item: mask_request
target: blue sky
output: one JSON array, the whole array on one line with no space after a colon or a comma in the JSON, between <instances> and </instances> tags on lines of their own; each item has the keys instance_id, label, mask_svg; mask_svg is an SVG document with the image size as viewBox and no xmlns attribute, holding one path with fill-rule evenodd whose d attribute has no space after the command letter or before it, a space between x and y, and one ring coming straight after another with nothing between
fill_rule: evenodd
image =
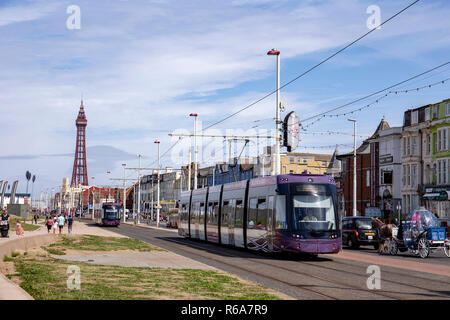
<instances>
[{"instance_id":1,"label":"blue sky","mask_svg":"<svg viewBox=\"0 0 450 320\"><path fill-rule=\"evenodd\" d=\"M367 9L368 5L379 5L383 21L413 1L336 0L321 1L257 0L201 1L135 0L110 0L94 1L72 0L2 1L0 5L0 101L2 136L0 162L0 179L20 179L19 191L25 191L25 170L37 175L35 193L61 184L62 177L71 177L76 130L74 123L83 93L87 117L88 173L99 184L110 184L109 176L122 177L121 163L137 167L137 152L143 155L142 165L152 165L156 156L155 138L161 140L161 150L165 151L174 141L167 133L177 130L191 131L194 124L188 113L196 112L205 127L274 90L275 80L275 59L265 54L270 48L281 50L281 84L285 83L366 32ZM303 119L378 90L450 60L450 6L447 0L422 0L383 27L307 75L282 90L281 97L287 111L294 110ZM358 133L370 135L384 115L391 126L400 126L405 109L440 101L449 97L449 86L445 84L415 93L390 97L373 107L352 116L358 120ZM220 125L216 129L247 129L257 124L262 128L273 128L275 98L272 96ZM298 152L331 153L333 149L312 149L308 147L352 143L350 135L315 136L304 134ZM342 117L323 120L307 129L312 132L335 131L353 133L352 124ZM67 9L71 5L78 5L81 11L81 30L70 30L66 27ZM403 87L408 88L450 78L449 66ZM163 166L174 165L169 154L162 161ZM341 110L345 111L364 106L369 101ZM341 151L348 151L352 147L342 147Z\"/></svg>"}]
</instances>

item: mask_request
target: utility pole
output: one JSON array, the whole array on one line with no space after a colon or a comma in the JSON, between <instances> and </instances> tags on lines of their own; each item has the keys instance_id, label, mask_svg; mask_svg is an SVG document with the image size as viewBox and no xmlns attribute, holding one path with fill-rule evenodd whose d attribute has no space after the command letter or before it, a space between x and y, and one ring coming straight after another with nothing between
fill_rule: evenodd
<instances>
[{"instance_id":1,"label":"utility pole","mask_svg":"<svg viewBox=\"0 0 450 320\"><path fill-rule=\"evenodd\" d=\"M357 190L356 192L357 184L357 180L356 159L357 155L356 154L356 120L354 119L348 119L348 121L350 121L354 123L354 157L353 180L353 216L357 216L357 207L356 209L357 203Z\"/></svg>"},{"instance_id":2,"label":"utility pole","mask_svg":"<svg viewBox=\"0 0 450 320\"><path fill-rule=\"evenodd\" d=\"M198 171L197 164L198 158L197 139L197 120L198 114L196 113L191 113L190 116L194 117L194 190L198 189L197 188L197 178L198 174L197 169Z\"/></svg>"},{"instance_id":3,"label":"utility pole","mask_svg":"<svg viewBox=\"0 0 450 320\"><path fill-rule=\"evenodd\" d=\"M93 200L93 204L92 219L94 222L95 218L95 186L93 181L93 187L92 185L93 190L92 194ZM91 180L94 181L95 179L95 177L92 177ZM81 215L80 216L81 218Z\"/></svg>"},{"instance_id":4,"label":"utility pole","mask_svg":"<svg viewBox=\"0 0 450 320\"><path fill-rule=\"evenodd\" d=\"M276 90L276 120L275 118L276 124L276 133L275 158L275 170L274 174L279 176L280 172L280 122L281 124L280 115L280 51L273 49L269 51L268 50L267 55L276 55L277 59L276 60L277 65Z\"/></svg>"},{"instance_id":5,"label":"utility pole","mask_svg":"<svg viewBox=\"0 0 450 320\"><path fill-rule=\"evenodd\" d=\"M188 169L188 177L187 190L190 191L191 189L191 150L189 150L189 154Z\"/></svg>"},{"instance_id":6,"label":"utility pole","mask_svg":"<svg viewBox=\"0 0 450 320\"><path fill-rule=\"evenodd\" d=\"M124 171L123 188L123 221L125 224L126 220L126 181L125 170L126 164L122 164L123 168L124 168L123 173Z\"/></svg>"},{"instance_id":7,"label":"utility pole","mask_svg":"<svg viewBox=\"0 0 450 320\"><path fill-rule=\"evenodd\" d=\"M138 179L138 192L137 209L137 215L138 213L137 222L139 225L140 221L140 182L141 158L142 157L139 153L138 155L139 161Z\"/></svg>"},{"instance_id":8,"label":"utility pole","mask_svg":"<svg viewBox=\"0 0 450 320\"><path fill-rule=\"evenodd\" d=\"M160 225L160 170L161 166L160 161L160 141L156 140L154 143L158 145L158 162L157 181L157 227L161 226Z\"/></svg>"}]
</instances>

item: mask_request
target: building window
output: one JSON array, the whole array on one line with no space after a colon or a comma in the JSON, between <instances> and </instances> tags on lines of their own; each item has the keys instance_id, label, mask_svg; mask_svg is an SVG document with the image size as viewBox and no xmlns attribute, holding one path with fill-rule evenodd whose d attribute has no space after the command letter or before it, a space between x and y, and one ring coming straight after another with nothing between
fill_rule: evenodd
<instances>
[{"instance_id":1,"label":"building window","mask_svg":"<svg viewBox=\"0 0 450 320\"><path fill-rule=\"evenodd\" d=\"M417 165L413 165L411 166L411 170L412 182L411 180L412 185L410 186L415 187L417 186Z\"/></svg>"},{"instance_id":2,"label":"building window","mask_svg":"<svg viewBox=\"0 0 450 320\"><path fill-rule=\"evenodd\" d=\"M412 114L412 124L417 124L418 122L418 111L413 111Z\"/></svg>"},{"instance_id":3,"label":"building window","mask_svg":"<svg viewBox=\"0 0 450 320\"><path fill-rule=\"evenodd\" d=\"M406 140L405 136L402 140L403 148L403 156L406 156Z\"/></svg>"},{"instance_id":4,"label":"building window","mask_svg":"<svg viewBox=\"0 0 450 320\"><path fill-rule=\"evenodd\" d=\"M301 164L301 159L299 156L297 159L297 163L300 164Z\"/></svg>"},{"instance_id":5,"label":"building window","mask_svg":"<svg viewBox=\"0 0 450 320\"><path fill-rule=\"evenodd\" d=\"M446 106L446 115L450 115L450 103L447 103Z\"/></svg>"},{"instance_id":6,"label":"building window","mask_svg":"<svg viewBox=\"0 0 450 320\"><path fill-rule=\"evenodd\" d=\"M412 145L411 149L412 149L411 151L412 155L416 155L418 154L417 143L417 136L413 136L415 137L412 137Z\"/></svg>"},{"instance_id":7,"label":"building window","mask_svg":"<svg viewBox=\"0 0 450 320\"><path fill-rule=\"evenodd\" d=\"M306 164L307 164L307 159L303 159L303 163Z\"/></svg>"},{"instance_id":8,"label":"building window","mask_svg":"<svg viewBox=\"0 0 450 320\"><path fill-rule=\"evenodd\" d=\"M408 165L406 166L407 176L407 186L410 186L411 184L411 178L410 165Z\"/></svg>"},{"instance_id":9,"label":"building window","mask_svg":"<svg viewBox=\"0 0 450 320\"><path fill-rule=\"evenodd\" d=\"M381 184L392 184L393 171L386 171L382 170L381 179Z\"/></svg>"},{"instance_id":10,"label":"building window","mask_svg":"<svg viewBox=\"0 0 450 320\"><path fill-rule=\"evenodd\" d=\"M407 137L407 155L410 155L411 153L411 137Z\"/></svg>"},{"instance_id":11,"label":"building window","mask_svg":"<svg viewBox=\"0 0 450 320\"><path fill-rule=\"evenodd\" d=\"M434 107L433 105L432 115L432 119L437 119L438 117L438 113L439 105L435 105Z\"/></svg>"},{"instance_id":12,"label":"building window","mask_svg":"<svg viewBox=\"0 0 450 320\"><path fill-rule=\"evenodd\" d=\"M294 157L290 157L290 162L292 165L295 161L295 158Z\"/></svg>"},{"instance_id":13,"label":"building window","mask_svg":"<svg viewBox=\"0 0 450 320\"><path fill-rule=\"evenodd\" d=\"M425 119L426 121L430 120L430 107L429 107L425 109Z\"/></svg>"},{"instance_id":14,"label":"building window","mask_svg":"<svg viewBox=\"0 0 450 320\"><path fill-rule=\"evenodd\" d=\"M322 162L322 166L326 167L327 165L327 163L326 162Z\"/></svg>"},{"instance_id":15,"label":"building window","mask_svg":"<svg viewBox=\"0 0 450 320\"><path fill-rule=\"evenodd\" d=\"M370 170L366 170L366 187L370 187Z\"/></svg>"},{"instance_id":16,"label":"building window","mask_svg":"<svg viewBox=\"0 0 450 320\"><path fill-rule=\"evenodd\" d=\"M427 135L427 143L426 141L427 145L426 149L427 151L427 155L429 155L431 151L431 136L429 135Z\"/></svg>"},{"instance_id":17,"label":"building window","mask_svg":"<svg viewBox=\"0 0 450 320\"><path fill-rule=\"evenodd\" d=\"M292 174L295 172L292 170L291 169L289 173Z\"/></svg>"}]
</instances>

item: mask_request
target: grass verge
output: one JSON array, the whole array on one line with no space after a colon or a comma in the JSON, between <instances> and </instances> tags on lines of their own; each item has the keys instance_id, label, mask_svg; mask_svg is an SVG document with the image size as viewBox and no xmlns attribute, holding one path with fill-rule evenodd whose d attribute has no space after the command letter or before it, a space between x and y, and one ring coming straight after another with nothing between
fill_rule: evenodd
<instances>
[{"instance_id":1,"label":"grass verge","mask_svg":"<svg viewBox=\"0 0 450 320\"><path fill-rule=\"evenodd\" d=\"M91 235L84 235L80 236L62 236L60 241L52 244L47 247L43 247L43 249L52 254L60 255L64 255L66 250L70 249L75 250L100 251L108 251L129 250L142 251L146 252L151 251L164 251L166 250L145 243L137 239L113 237L103 237Z\"/></svg>"},{"instance_id":2,"label":"grass verge","mask_svg":"<svg viewBox=\"0 0 450 320\"><path fill-rule=\"evenodd\" d=\"M72 262L41 256L32 257L28 256L19 256L14 258L16 273L11 278L17 277L22 281L20 286L37 300L86 300L91 299L95 300L178 299L202 299L238 300L242 299L251 300L264 300L279 299L274 295L269 293L267 288L257 284L249 283L242 283L239 279L214 271L209 271L194 269L135 268L96 265L84 263L77 263L76 267L80 268L80 275L81 285L79 290L69 290L67 284L69 278L68 267L76 263Z\"/></svg>"}]
</instances>

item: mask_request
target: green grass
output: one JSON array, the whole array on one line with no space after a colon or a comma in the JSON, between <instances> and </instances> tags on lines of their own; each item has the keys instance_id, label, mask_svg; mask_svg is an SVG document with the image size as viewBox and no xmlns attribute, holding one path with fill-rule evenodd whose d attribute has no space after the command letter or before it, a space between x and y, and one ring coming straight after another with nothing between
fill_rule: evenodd
<instances>
[{"instance_id":1,"label":"green grass","mask_svg":"<svg viewBox=\"0 0 450 320\"><path fill-rule=\"evenodd\" d=\"M17 274L11 277L17 276L22 280L21 287L38 300L104 300L167 299L187 299L256 300L279 299L275 296L268 293L265 287L255 284L244 284L237 279L217 272L194 269L133 268L113 266L105 266L82 263L76 263L81 271L81 290L68 290L67 285L67 268L75 263L48 257L44 258L31 258L23 256L14 259Z\"/></svg>"},{"instance_id":2,"label":"green grass","mask_svg":"<svg viewBox=\"0 0 450 320\"><path fill-rule=\"evenodd\" d=\"M10 257L9 257L6 255L4 255L3 260L3 262L14 262L14 258Z\"/></svg>"},{"instance_id":3,"label":"green grass","mask_svg":"<svg viewBox=\"0 0 450 320\"><path fill-rule=\"evenodd\" d=\"M62 236L62 240L48 246L46 250L57 250L61 252L70 249L77 250L100 251L134 250L139 251L166 251L158 247L152 246L137 239L113 237L104 237L89 235L84 235L80 237L74 237Z\"/></svg>"}]
</instances>

